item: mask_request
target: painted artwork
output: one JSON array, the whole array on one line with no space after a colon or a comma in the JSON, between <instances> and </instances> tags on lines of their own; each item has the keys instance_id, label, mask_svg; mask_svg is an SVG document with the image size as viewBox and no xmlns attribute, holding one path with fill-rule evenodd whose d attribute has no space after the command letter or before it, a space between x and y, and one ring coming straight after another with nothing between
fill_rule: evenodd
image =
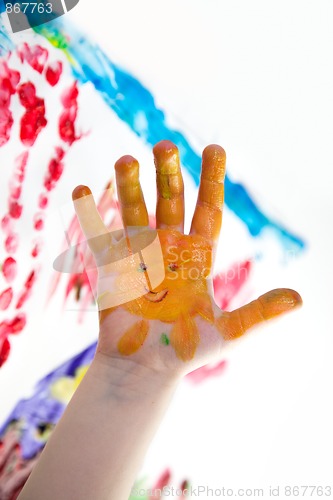
<instances>
[{"instance_id":1,"label":"painted artwork","mask_svg":"<svg viewBox=\"0 0 333 500\"><path fill-rule=\"evenodd\" d=\"M90 181L94 188L99 212L110 231L122 227L111 164L85 166L80 174L80 164L88 151L93 159L95 146L97 162L107 156L112 148L131 154L134 148L149 151L160 140L169 140L177 145L186 177L188 197L195 199L201 171L201 152L189 129L179 121L169 119L167 106L159 104L158 89L152 88L133 70L118 62L116 48L113 53L94 41L94 33L89 33L69 16L65 15L17 34L10 33L4 6L1 2L2 10L0 22L0 151L2 174L1 200L0 305L0 372L10 368L23 377L27 366L18 366L14 356L20 342L27 342L31 329L46 328L38 325L39 314L62 318L64 329L69 313L71 318L68 328L75 339L70 350L60 344L59 352L68 353L43 363L28 396L24 390L14 406L1 399L4 408L0 431L0 500L15 500L53 430L88 368L96 348L97 330L80 340L82 333L92 326L91 316L97 314L93 279L82 265L86 258L83 233L70 205L70 194L75 185ZM231 310L248 300L260 287L256 286L272 264L284 274L287 266L298 266L307 250L307 235L278 211L274 212L260 192L235 175L230 167L225 180L225 198L228 235L239 232L241 244L223 266L218 268L213 279L216 304L224 310ZM191 392L202 389L223 379L228 370L229 362L226 358L189 373L184 382L184 390ZM150 500L158 496L139 494L142 484L147 490L158 474L154 470L148 479L139 479L133 490L132 500L140 498ZM152 489L162 489L171 483L172 474L161 459L159 477ZM176 479L177 488L184 491L191 480ZM109 123L109 138L100 136L105 123ZM191 473L185 467L177 473L183 478ZM43 332L45 337L54 335L55 326ZM36 345L35 365L43 354ZM66 255L66 264L59 267L59 256ZM152 209L149 215L150 225L155 227Z\"/></svg>"}]
</instances>

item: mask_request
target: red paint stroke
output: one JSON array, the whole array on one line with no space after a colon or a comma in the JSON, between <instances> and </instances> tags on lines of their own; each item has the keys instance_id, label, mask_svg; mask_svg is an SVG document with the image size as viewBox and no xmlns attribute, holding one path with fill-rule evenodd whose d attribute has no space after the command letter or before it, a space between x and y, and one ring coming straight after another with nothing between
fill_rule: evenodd
<instances>
[{"instance_id":1,"label":"red paint stroke","mask_svg":"<svg viewBox=\"0 0 333 500\"><path fill-rule=\"evenodd\" d=\"M10 138L11 129L14 122L12 114L10 110L11 98L16 92L16 88L20 80L20 72L10 69L6 61L0 61L0 147L7 143Z\"/></svg>"},{"instance_id":2,"label":"red paint stroke","mask_svg":"<svg viewBox=\"0 0 333 500\"><path fill-rule=\"evenodd\" d=\"M6 338L5 337L2 341L0 336L0 367L4 366L3 365L7 360L9 356L10 350L10 344L8 339ZM1 324L0 326L0 333L1 331Z\"/></svg>"},{"instance_id":3,"label":"red paint stroke","mask_svg":"<svg viewBox=\"0 0 333 500\"><path fill-rule=\"evenodd\" d=\"M7 257L3 263L2 268L2 273L5 279L8 283L11 283L16 278L17 272L17 264L16 260L12 257Z\"/></svg>"},{"instance_id":4,"label":"red paint stroke","mask_svg":"<svg viewBox=\"0 0 333 500\"><path fill-rule=\"evenodd\" d=\"M31 252L31 256L34 258L37 258L39 255L41 251L43 244L41 240L34 242L33 248Z\"/></svg>"},{"instance_id":5,"label":"red paint stroke","mask_svg":"<svg viewBox=\"0 0 333 500\"><path fill-rule=\"evenodd\" d=\"M222 310L226 310L228 308L231 301L248 280L252 269L252 264L250 260L247 260L243 262L235 264L225 272L219 274L213 279L214 293L215 301Z\"/></svg>"},{"instance_id":6,"label":"red paint stroke","mask_svg":"<svg viewBox=\"0 0 333 500\"><path fill-rule=\"evenodd\" d=\"M62 252L67 251L69 243L78 249L73 260L70 264L71 268L71 273L69 277L66 290L65 302L74 289L75 293L75 297L83 297L84 305L82 304L79 321L82 322L85 309L85 306L91 304L94 299L94 295L93 290L96 289L97 279L97 273L89 272L89 282L85 278L83 282L77 279L79 275L82 281L83 266L82 263L84 262L87 268L94 269L91 253L87 258L87 254L83 250L83 246L79 244L85 242L85 238L82 231L76 215L72 219L66 232L66 237L62 244ZM111 211L110 223L107 226L110 231L122 227L122 221L120 213L117 208L117 203L115 197L115 190L113 182L111 180L107 185L97 205L98 210L103 220L108 219ZM56 273L51 283L47 302L49 302L59 286L62 274ZM82 286L86 286L85 295L81 294ZM80 286L80 290L78 290L78 283Z\"/></svg>"},{"instance_id":7,"label":"red paint stroke","mask_svg":"<svg viewBox=\"0 0 333 500\"><path fill-rule=\"evenodd\" d=\"M25 314L19 314L10 321L6 320L0 323L0 368L6 362L9 356L10 352L10 343L8 337L10 335L14 335L18 334L22 332L26 325L26 318Z\"/></svg>"},{"instance_id":8,"label":"red paint stroke","mask_svg":"<svg viewBox=\"0 0 333 500\"><path fill-rule=\"evenodd\" d=\"M62 175L64 170L64 165L63 160L65 155L65 151L59 147L55 147L55 153L54 157L50 161L48 167L48 171L45 177L44 182L44 186L48 192L52 191L56 186Z\"/></svg>"},{"instance_id":9,"label":"red paint stroke","mask_svg":"<svg viewBox=\"0 0 333 500\"><path fill-rule=\"evenodd\" d=\"M28 147L32 147L41 131L46 127L47 123L45 116L45 103L44 99L37 97L35 85L31 82L26 82L18 87L18 94L22 106L26 108L26 112L21 119L20 138L23 144Z\"/></svg>"},{"instance_id":10,"label":"red paint stroke","mask_svg":"<svg viewBox=\"0 0 333 500\"><path fill-rule=\"evenodd\" d=\"M40 231L44 229L44 221L43 214L39 213L36 213L34 216L34 228L36 231Z\"/></svg>"},{"instance_id":11,"label":"red paint stroke","mask_svg":"<svg viewBox=\"0 0 333 500\"><path fill-rule=\"evenodd\" d=\"M194 384L199 384L208 379L209 378L220 376L225 370L227 363L224 359L215 365L206 365L195 370L189 373L185 378L190 381Z\"/></svg>"},{"instance_id":12,"label":"red paint stroke","mask_svg":"<svg viewBox=\"0 0 333 500\"><path fill-rule=\"evenodd\" d=\"M21 217L23 210L23 206L19 202L21 195L22 191L22 187L25 177L26 167L28 160L30 152L26 151L19 155L15 161L15 166L14 173L10 181L9 189L8 210L8 215L13 219L18 219ZM6 227L8 225L4 217L3 222L3 227ZM11 234L12 238L14 236L12 232ZM10 242L12 243L12 239Z\"/></svg>"},{"instance_id":13,"label":"red paint stroke","mask_svg":"<svg viewBox=\"0 0 333 500\"><path fill-rule=\"evenodd\" d=\"M190 486L189 482L186 478L185 480L183 480L180 486L180 490L182 491L182 496L181 494L180 500L186 500L184 499L188 498L187 492Z\"/></svg>"},{"instance_id":14,"label":"red paint stroke","mask_svg":"<svg viewBox=\"0 0 333 500\"><path fill-rule=\"evenodd\" d=\"M29 275L20 294L16 304L16 309L20 309L25 305L26 301L30 298L32 290L32 288L35 283L37 277L37 273L34 269Z\"/></svg>"},{"instance_id":15,"label":"red paint stroke","mask_svg":"<svg viewBox=\"0 0 333 500\"><path fill-rule=\"evenodd\" d=\"M10 305L12 301L13 297L13 289L10 287L9 287L0 294L0 310L7 310Z\"/></svg>"},{"instance_id":16,"label":"red paint stroke","mask_svg":"<svg viewBox=\"0 0 333 500\"><path fill-rule=\"evenodd\" d=\"M154 486L146 489L152 492L148 499L149 500L155 500L159 499L164 498L163 491L167 486L170 486L172 477L170 469L166 469L161 475L158 479ZM177 498L180 498L181 500L185 500L185 498L188 498L189 481L185 478L177 489ZM180 491L183 493L179 496Z\"/></svg>"},{"instance_id":17,"label":"red paint stroke","mask_svg":"<svg viewBox=\"0 0 333 500\"><path fill-rule=\"evenodd\" d=\"M41 74L43 71L48 58L48 50L38 45L30 46L26 43L23 44L17 51L18 54L22 63L25 61L36 71Z\"/></svg>"},{"instance_id":18,"label":"red paint stroke","mask_svg":"<svg viewBox=\"0 0 333 500\"><path fill-rule=\"evenodd\" d=\"M55 61L48 66L46 70L45 76L48 83L53 87L57 85L59 81L62 74L63 69L63 65L61 61Z\"/></svg>"},{"instance_id":19,"label":"red paint stroke","mask_svg":"<svg viewBox=\"0 0 333 500\"><path fill-rule=\"evenodd\" d=\"M82 137L80 136L76 136L75 126L75 122L77 118L78 108L78 104L77 100L79 92L78 93L77 82L74 82L74 84L62 94L61 100L64 110L61 114L59 121L59 134L61 139L70 146L76 141Z\"/></svg>"},{"instance_id":20,"label":"red paint stroke","mask_svg":"<svg viewBox=\"0 0 333 500\"><path fill-rule=\"evenodd\" d=\"M6 62L0 61L0 146L4 144L9 140L13 122L13 117L10 111L11 98L16 92L21 105L26 109L20 123L20 139L26 147L31 148L35 143L40 133L47 125L45 102L38 94L36 86L31 80L20 84L20 73L9 68ZM45 225L45 211L48 207L49 201L49 192L55 189L64 172L64 157L73 143L79 139L75 130L75 123L78 112L78 98L79 92L75 81L72 86L63 93L61 100L63 108L60 114L58 125L61 138L66 143L67 149L57 146L53 155L48 163L43 183L43 191L39 195L37 202L38 207L33 216L32 222L35 232L41 233ZM13 256L19 248L19 234L15 230L15 221L23 216L24 209L21 199L26 173L26 168L29 157L29 150L25 150L16 160L13 173L10 180L7 213L1 218L1 228L4 234L4 246L7 254L0 268L5 280L11 284L17 276L17 261ZM63 71L63 65L61 61L52 62L47 65L48 51L37 45L31 47L25 42L17 52L22 63L26 62L37 72L44 75L47 82L53 87L58 83ZM37 271L32 269L23 286L15 294L12 287L3 290L0 294L0 310L8 311L13 305L17 310L22 310L31 295L37 279ZM8 336L22 331L26 325L27 319L23 311L13 319L5 319L0 324L1 365L8 359L10 345ZM30 256L36 260L40 255L43 243L41 238L33 238ZM87 277L80 275L77 285L83 292L87 287ZM82 293L82 300L87 301L87 293Z\"/></svg>"},{"instance_id":21,"label":"red paint stroke","mask_svg":"<svg viewBox=\"0 0 333 500\"><path fill-rule=\"evenodd\" d=\"M14 233L9 234L7 238L5 239L5 243L4 245L6 250L8 254L12 254L16 253L17 250L19 245L19 238L18 234L13 232Z\"/></svg>"},{"instance_id":22,"label":"red paint stroke","mask_svg":"<svg viewBox=\"0 0 333 500\"><path fill-rule=\"evenodd\" d=\"M0 445L0 498L5 500L16 500L39 458L41 451L34 457L28 460L23 458L20 443L20 438L21 434L19 428L21 424L18 421L17 423L9 425L3 437L2 447Z\"/></svg>"},{"instance_id":23,"label":"red paint stroke","mask_svg":"<svg viewBox=\"0 0 333 500\"><path fill-rule=\"evenodd\" d=\"M23 210L23 206L19 203L16 201L10 201L9 206L9 215L14 219L18 219L21 217Z\"/></svg>"},{"instance_id":24,"label":"red paint stroke","mask_svg":"<svg viewBox=\"0 0 333 500\"><path fill-rule=\"evenodd\" d=\"M160 493L163 489L164 488L170 484L171 476L171 471L167 468L161 475L158 479L154 486L151 488L152 494L153 495L150 495L148 500L156 500L161 498L161 494Z\"/></svg>"},{"instance_id":25,"label":"red paint stroke","mask_svg":"<svg viewBox=\"0 0 333 500\"><path fill-rule=\"evenodd\" d=\"M0 327L0 337L6 337L10 335L16 335L22 332L26 325L26 315L23 313L21 313L16 316L10 321L6 320L1 322Z\"/></svg>"},{"instance_id":26,"label":"red paint stroke","mask_svg":"<svg viewBox=\"0 0 333 500\"><path fill-rule=\"evenodd\" d=\"M7 214L2 218L1 223L1 227L3 231L8 233L11 229L11 219L9 215Z\"/></svg>"},{"instance_id":27,"label":"red paint stroke","mask_svg":"<svg viewBox=\"0 0 333 500\"><path fill-rule=\"evenodd\" d=\"M42 193L39 197L38 204L39 208L43 210L47 208L48 204L48 196L46 194Z\"/></svg>"}]
</instances>

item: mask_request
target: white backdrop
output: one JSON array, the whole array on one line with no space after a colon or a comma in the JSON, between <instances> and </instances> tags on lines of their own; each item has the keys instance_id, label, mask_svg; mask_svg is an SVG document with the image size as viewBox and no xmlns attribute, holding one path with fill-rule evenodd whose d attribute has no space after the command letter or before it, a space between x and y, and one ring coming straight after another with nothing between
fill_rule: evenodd
<instances>
[{"instance_id":1,"label":"white backdrop","mask_svg":"<svg viewBox=\"0 0 333 500\"><path fill-rule=\"evenodd\" d=\"M307 241L307 251L283 266L284 257L278 244L265 236L255 243L250 241L242 224L227 210L219 248L218 268L225 269L234 261L253 255L254 250L266 252L265 262L256 266L248 293L259 294L271 288L288 287L298 290L304 301L303 309L253 333L226 353L228 368L223 375L197 386L183 382L144 462L142 473L153 479L168 465L174 473L175 485L186 476L193 485L257 488L288 485L332 485L333 434L332 387L332 222L333 204L332 191L333 35L333 3L323 0L315 4L306 0L289 2L205 0L157 1L150 0L114 2L81 0L78 6L67 16L102 46L112 59L140 79L154 94L158 106L166 110L169 123L183 129L200 149L212 141L221 144L227 152L227 165L230 178L244 183L264 210ZM5 418L17 400L28 395L39 378L93 341L97 334L97 316L90 311L83 326L78 326L76 314L66 309L60 316L61 296L44 312L42 288L30 304L33 314L28 329L12 341L13 351L8 363L0 370L1 420ZM81 93L80 120L94 130L92 134L74 146L66 161L72 163L52 201L55 210L70 200L71 189L80 183L86 183L97 191L102 189L116 159L123 154L131 154L153 169L151 153L106 107L88 85ZM44 266L44 285L46 289L57 247L63 235L52 233ZM195 201L195 186L185 172L189 217ZM150 188L147 203L153 211L155 201ZM143 184L151 186L152 175L143 173ZM99 177L91 166L101 164Z\"/></svg>"}]
</instances>

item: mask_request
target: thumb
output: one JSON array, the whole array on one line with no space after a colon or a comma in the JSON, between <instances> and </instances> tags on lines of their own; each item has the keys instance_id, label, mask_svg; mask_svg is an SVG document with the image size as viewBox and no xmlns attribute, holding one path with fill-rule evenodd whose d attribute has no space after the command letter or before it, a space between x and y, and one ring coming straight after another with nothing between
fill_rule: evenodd
<instances>
[{"instance_id":1,"label":"thumb","mask_svg":"<svg viewBox=\"0 0 333 500\"><path fill-rule=\"evenodd\" d=\"M263 322L278 316L296 308L302 305L302 300L299 294L295 291L291 289L276 289L268 292L261 296L257 299L231 312L224 312L222 316L216 320L216 324L217 328L223 336L225 340L231 340L242 336L250 329Z\"/></svg>"}]
</instances>

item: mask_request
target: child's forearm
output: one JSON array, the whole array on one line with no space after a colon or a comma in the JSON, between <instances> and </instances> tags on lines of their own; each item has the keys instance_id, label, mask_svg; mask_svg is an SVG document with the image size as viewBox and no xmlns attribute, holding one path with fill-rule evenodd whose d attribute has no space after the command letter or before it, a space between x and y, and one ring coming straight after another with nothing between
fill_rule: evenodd
<instances>
[{"instance_id":1,"label":"child's forearm","mask_svg":"<svg viewBox=\"0 0 333 500\"><path fill-rule=\"evenodd\" d=\"M127 500L134 481L142 463L149 444L155 433L176 388L179 377L173 378L139 365L128 359L112 359L97 353L93 362L55 429L27 483L19 496L19 500L76 500L81 497L87 500Z\"/></svg>"}]
</instances>

